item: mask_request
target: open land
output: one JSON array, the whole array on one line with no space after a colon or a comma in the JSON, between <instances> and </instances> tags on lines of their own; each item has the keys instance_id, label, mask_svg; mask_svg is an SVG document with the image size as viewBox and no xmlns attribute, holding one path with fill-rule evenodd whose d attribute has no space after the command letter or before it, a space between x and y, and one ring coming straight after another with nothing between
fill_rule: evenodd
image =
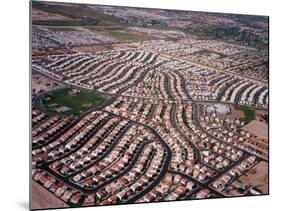
<instances>
[{"instance_id":1,"label":"open land","mask_svg":"<svg viewBox=\"0 0 281 211\"><path fill-rule=\"evenodd\" d=\"M58 198L51 193L40 185L33 181L32 182L32 206L31 204L32 209L38 209L51 208L55 208L59 207L63 208L64 207L68 207L68 205Z\"/></svg>"}]
</instances>

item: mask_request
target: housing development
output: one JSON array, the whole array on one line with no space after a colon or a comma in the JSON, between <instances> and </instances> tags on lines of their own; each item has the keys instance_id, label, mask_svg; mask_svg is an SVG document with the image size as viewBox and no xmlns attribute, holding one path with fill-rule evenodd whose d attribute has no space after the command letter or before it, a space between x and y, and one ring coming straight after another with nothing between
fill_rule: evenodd
<instances>
[{"instance_id":1,"label":"housing development","mask_svg":"<svg viewBox=\"0 0 281 211\"><path fill-rule=\"evenodd\" d=\"M268 148L269 71L268 54L268 17L167 10L72 4L32 1L32 64L32 86L32 147L31 151L32 165L32 209L104 205L226 197L268 194Z\"/></svg>"}]
</instances>

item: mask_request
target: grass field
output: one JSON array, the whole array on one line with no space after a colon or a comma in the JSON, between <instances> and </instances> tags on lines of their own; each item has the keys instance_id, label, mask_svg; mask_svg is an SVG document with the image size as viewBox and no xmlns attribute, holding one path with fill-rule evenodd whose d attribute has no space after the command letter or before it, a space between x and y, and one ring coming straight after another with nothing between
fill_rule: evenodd
<instances>
[{"instance_id":1,"label":"grass field","mask_svg":"<svg viewBox=\"0 0 281 211\"><path fill-rule=\"evenodd\" d=\"M120 26L114 27L106 27L108 26L102 27L97 27L91 26L93 27L84 27L87 28L87 29L105 36L109 36L120 41L137 41L142 40L153 39L153 37L141 32L131 30L125 27Z\"/></svg>"},{"instance_id":2,"label":"grass field","mask_svg":"<svg viewBox=\"0 0 281 211\"><path fill-rule=\"evenodd\" d=\"M42 100L42 104L45 110L49 111L48 112L65 115L71 115L76 116L81 114L90 109L100 106L104 103L106 99L102 96L98 94L93 93L80 90L77 91L70 88L65 88L63 89L55 90L46 94Z\"/></svg>"},{"instance_id":3,"label":"grass field","mask_svg":"<svg viewBox=\"0 0 281 211\"><path fill-rule=\"evenodd\" d=\"M243 111L243 112L245 116L245 117L241 119L247 124L253 120L254 120L256 115L255 114L255 110L249 107L245 106L236 106L236 109Z\"/></svg>"}]
</instances>

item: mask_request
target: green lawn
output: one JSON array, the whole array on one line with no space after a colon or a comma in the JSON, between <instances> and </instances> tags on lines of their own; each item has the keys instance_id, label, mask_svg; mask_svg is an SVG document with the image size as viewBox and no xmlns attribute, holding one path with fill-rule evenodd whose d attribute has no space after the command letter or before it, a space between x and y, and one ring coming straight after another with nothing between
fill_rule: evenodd
<instances>
[{"instance_id":1,"label":"green lawn","mask_svg":"<svg viewBox=\"0 0 281 211\"><path fill-rule=\"evenodd\" d=\"M109 31L108 34L113 37L121 41L124 41L137 40L144 38L139 35L124 31Z\"/></svg>"},{"instance_id":2,"label":"green lawn","mask_svg":"<svg viewBox=\"0 0 281 211\"><path fill-rule=\"evenodd\" d=\"M242 120L247 124L253 120L255 119L255 110L247 106L236 106L236 109L238 109L244 112L245 117Z\"/></svg>"},{"instance_id":3,"label":"green lawn","mask_svg":"<svg viewBox=\"0 0 281 211\"><path fill-rule=\"evenodd\" d=\"M105 97L101 96L101 95L90 92L79 90L79 92L77 93L73 93L73 89L69 88L65 88L63 89L55 90L50 92L46 94L42 100L42 104L45 110L46 110L52 113L59 113L63 115L71 115L75 116L79 115L88 110L95 107L100 106L106 101ZM68 110L58 112L60 111L56 110L63 107L68 109Z\"/></svg>"},{"instance_id":4,"label":"green lawn","mask_svg":"<svg viewBox=\"0 0 281 211\"><path fill-rule=\"evenodd\" d=\"M120 26L112 27L97 27L92 26L88 27L84 27L96 33L99 33L103 35L111 37L120 41L134 41L151 39L154 37L147 35L147 34L131 30L125 27Z\"/></svg>"}]
</instances>

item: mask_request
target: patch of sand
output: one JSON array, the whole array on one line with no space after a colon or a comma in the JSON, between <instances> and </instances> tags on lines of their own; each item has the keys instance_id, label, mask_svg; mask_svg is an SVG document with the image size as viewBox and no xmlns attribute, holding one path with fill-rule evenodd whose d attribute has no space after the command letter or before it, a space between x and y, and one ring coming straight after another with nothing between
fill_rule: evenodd
<instances>
[{"instance_id":1,"label":"patch of sand","mask_svg":"<svg viewBox=\"0 0 281 211\"><path fill-rule=\"evenodd\" d=\"M32 180L32 191L31 208L34 209L40 209L57 208L70 207L53 194L47 190L39 184Z\"/></svg>"},{"instance_id":2,"label":"patch of sand","mask_svg":"<svg viewBox=\"0 0 281 211\"><path fill-rule=\"evenodd\" d=\"M239 118L245 118L245 116L244 112L238 109L234 109L233 111L234 117Z\"/></svg>"},{"instance_id":3,"label":"patch of sand","mask_svg":"<svg viewBox=\"0 0 281 211\"><path fill-rule=\"evenodd\" d=\"M251 133L255 135L259 138L268 140L268 125L266 123L255 120L251 121L250 123L243 127L243 129L244 129Z\"/></svg>"},{"instance_id":4,"label":"patch of sand","mask_svg":"<svg viewBox=\"0 0 281 211\"><path fill-rule=\"evenodd\" d=\"M268 163L263 161L262 161L259 163L251 169L245 174L238 179L243 183L247 185L255 186L257 189L261 190L263 194L268 194L268 184L269 180L268 169Z\"/></svg>"}]
</instances>

